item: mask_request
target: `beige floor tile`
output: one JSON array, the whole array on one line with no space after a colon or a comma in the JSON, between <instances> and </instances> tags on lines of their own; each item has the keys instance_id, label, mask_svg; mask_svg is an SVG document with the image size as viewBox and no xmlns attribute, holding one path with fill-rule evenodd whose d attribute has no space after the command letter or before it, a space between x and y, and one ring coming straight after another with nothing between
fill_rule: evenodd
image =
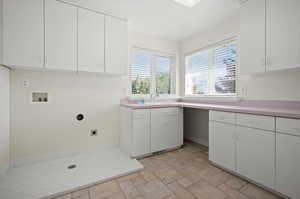
<instances>
[{"instance_id":1,"label":"beige floor tile","mask_svg":"<svg viewBox=\"0 0 300 199\"><path fill-rule=\"evenodd\" d=\"M55 198L56 199L71 199L71 194L67 194L67 195L60 196Z\"/></svg>"},{"instance_id":2,"label":"beige floor tile","mask_svg":"<svg viewBox=\"0 0 300 199\"><path fill-rule=\"evenodd\" d=\"M179 199L176 195L172 195L165 198L166 199Z\"/></svg>"},{"instance_id":3,"label":"beige floor tile","mask_svg":"<svg viewBox=\"0 0 300 199\"><path fill-rule=\"evenodd\" d=\"M143 185L138 186L137 188L138 190L145 199L163 199L171 195L172 195L172 193L162 182L158 180L153 180L155 181L151 181Z\"/></svg>"},{"instance_id":4,"label":"beige floor tile","mask_svg":"<svg viewBox=\"0 0 300 199\"><path fill-rule=\"evenodd\" d=\"M251 199L280 199L281 197L275 195L261 188L251 184L247 184L247 185L243 187L240 191Z\"/></svg>"},{"instance_id":5,"label":"beige floor tile","mask_svg":"<svg viewBox=\"0 0 300 199\"><path fill-rule=\"evenodd\" d=\"M115 193L109 196L104 198L105 199L134 199L132 198L126 198L124 194L121 192L117 193Z\"/></svg>"},{"instance_id":6,"label":"beige floor tile","mask_svg":"<svg viewBox=\"0 0 300 199\"><path fill-rule=\"evenodd\" d=\"M249 199L249 198L237 190L225 184L223 184L218 187L218 188L228 195L231 199Z\"/></svg>"},{"instance_id":7,"label":"beige floor tile","mask_svg":"<svg viewBox=\"0 0 300 199\"><path fill-rule=\"evenodd\" d=\"M151 181L157 179L157 178L152 172L148 171L145 169L143 170L145 171L141 171L140 174L146 181Z\"/></svg>"},{"instance_id":8,"label":"beige floor tile","mask_svg":"<svg viewBox=\"0 0 300 199\"><path fill-rule=\"evenodd\" d=\"M186 177L183 178L178 180L177 182L182 186L185 188L186 188L192 185L193 183L194 185L193 181Z\"/></svg>"},{"instance_id":9,"label":"beige floor tile","mask_svg":"<svg viewBox=\"0 0 300 199\"><path fill-rule=\"evenodd\" d=\"M189 187L188 190L192 193L198 198L196 199L225 199L226 197L225 193L213 186L206 182L199 182Z\"/></svg>"},{"instance_id":10,"label":"beige floor tile","mask_svg":"<svg viewBox=\"0 0 300 199\"><path fill-rule=\"evenodd\" d=\"M218 186L225 183L229 179L231 175L230 174L225 172L220 169L217 168L213 166L211 166L207 168L201 171L200 170L200 174L201 178L202 178L207 181L211 184L215 186Z\"/></svg>"},{"instance_id":11,"label":"beige floor tile","mask_svg":"<svg viewBox=\"0 0 300 199\"><path fill-rule=\"evenodd\" d=\"M168 187L178 198L183 199L195 199L195 197L188 191L184 188L178 183L177 182L173 182L173 183L167 185Z\"/></svg>"},{"instance_id":12,"label":"beige floor tile","mask_svg":"<svg viewBox=\"0 0 300 199\"><path fill-rule=\"evenodd\" d=\"M230 187L235 189L238 190L239 190L244 186L248 184L248 182L238 177L231 175L229 179L226 183L226 185L230 186Z\"/></svg>"},{"instance_id":13,"label":"beige floor tile","mask_svg":"<svg viewBox=\"0 0 300 199\"><path fill-rule=\"evenodd\" d=\"M140 184L145 184L147 182L141 174L139 172L139 176L135 177L130 180L133 184L135 186L142 185Z\"/></svg>"},{"instance_id":14,"label":"beige floor tile","mask_svg":"<svg viewBox=\"0 0 300 199\"><path fill-rule=\"evenodd\" d=\"M201 170L197 169L199 168L192 167L188 167L190 168L187 168L183 170L180 171L181 174L193 184L200 181L201 180L202 180L200 173Z\"/></svg>"},{"instance_id":15,"label":"beige floor tile","mask_svg":"<svg viewBox=\"0 0 300 199\"><path fill-rule=\"evenodd\" d=\"M72 198L73 199L89 199L89 191L88 189L84 189L82 190L81 190L74 192L71 194Z\"/></svg>"},{"instance_id":16,"label":"beige floor tile","mask_svg":"<svg viewBox=\"0 0 300 199\"><path fill-rule=\"evenodd\" d=\"M117 181L111 181L97 185L94 186L89 189L90 193L90 195L91 199L100 199L111 196L112 195L116 193L121 192L120 186L115 182Z\"/></svg>"},{"instance_id":17,"label":"beige floor tile","mask_svg":"<svg viewBox=\"0 0 300 199\"><path fill-rule=\"evenodd\" d=\"M127 198L134 198L140 196L140 195L136 188L130 180L125 180L127 181L123 181L119 183L122 190L125 194Z\"/></svg>"},{"instance_id":18,"label":"beige floor tile","mask_svg":"<svg viewBox=\"0 0 300 199\"><path fill-rule=\"evenodd\" d=\"M173 182L182 178L184 177L178 172L175 169L171 168L164 168L166 169L161 169L156 171L155 174L163 183L167 184Z\"/></svg>"}]
</instances>

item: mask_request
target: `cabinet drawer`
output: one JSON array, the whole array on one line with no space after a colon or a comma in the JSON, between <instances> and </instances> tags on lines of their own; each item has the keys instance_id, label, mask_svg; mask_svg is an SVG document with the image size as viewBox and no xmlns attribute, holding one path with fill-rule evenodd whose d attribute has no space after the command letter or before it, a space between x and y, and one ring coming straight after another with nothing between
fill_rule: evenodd
<instances>
[{"instance_id":1,"label":"cabinet drawer","mask_svg":"<svg viewBox=\"0 0 300 199\"><path fill-rule=\"evenodd\" d=\"M293 135L300 136L300 120L294 119L281 118L277 118L276 121L276 131L278 132L285 133Z\"/></svg>"},{"instance_id":2,"label":"cabinet drawer","mask_svg":"<svg viewBox=\"0 0 300 199\"><path fill-rule=\"evenodd\" d=\"M235 122L236 114L234 113L225 112L215 111L210 111L209 114L209 120L214 121L223 122L228 123L235 124Z\"/></svg>"},{"instance_id":3,"label":"cabinet drawer","mask_svg":"<svg viewBox=\"0 0 300 199\"><path fill-rule=\"evenodd\" d=\"M147 109L140 109L138 110L134 110L133 113L133 119L137 119L144 118L148 115L150 111Z\"/></svg>"},{"instance_id":4,"label":"cabinet drawer","mask_svg":"<svg viewBox=\"0 0 300 199\"><path fill-rule=\"evenodd\" d=\"M178 115L179 111L178 108L158 108L156 109L151 109L151 116L169 116Z\"/></svg>"},{"instance_id":5,"label":"cabinet drawer","mask_svg":"<svg viewBox=\"0 0 300 199\"><path fill-rule=\"evenodd\" d=\"M264 116L253 115L245 114L237 114L237 125L239 125L249 127L266 130L275 131L275 119L274 117Z\"/></svg>"}]
</instances>

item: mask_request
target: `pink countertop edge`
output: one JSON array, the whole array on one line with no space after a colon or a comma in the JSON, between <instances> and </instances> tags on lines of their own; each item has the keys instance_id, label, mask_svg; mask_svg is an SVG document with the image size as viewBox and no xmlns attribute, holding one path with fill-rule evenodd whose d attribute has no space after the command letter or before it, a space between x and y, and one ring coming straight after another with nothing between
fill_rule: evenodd
<instances>
[{"instance_id":1,"label":"pink countertop edge","mask_svg":"<svg viewBox=\"0 0 300 199\"><path fill-rule=\"evenodd\" d=\"M298 109L277 108L273 107L262 107L234 105L227 105L208 103L175 102L163 102L161 103L155 103L137 104L133 104L121 103L121 106L133 109L146 109L157 108L176 107L193 108L205 110L211 110L228 112L241 113L252 114L268 116L280 117L296 119L300 119L300 110Z\"/></svg>"}]
</instances>

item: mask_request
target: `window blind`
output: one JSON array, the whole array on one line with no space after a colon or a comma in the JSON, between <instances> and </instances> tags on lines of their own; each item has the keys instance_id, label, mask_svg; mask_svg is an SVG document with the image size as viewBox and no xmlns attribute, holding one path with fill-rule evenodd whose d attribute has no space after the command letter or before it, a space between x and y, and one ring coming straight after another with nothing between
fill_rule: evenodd
<instances>
[{"instance_id":1,"label":"window blind","mask_svg":"<svg viewBox=\"0 0 300 199\"><path fill-rule=\"evenodd\" d=\"M235 42L230 42L220 45L210 47L204 50L201 50L191 55L186 57L186 62L185 87L187 95L213 95L236 94L236 61L237 55Z\"/></svg>"},{"instance_id":2,"label":"window blind","mask_svg":"<svg viewBox=\"0 0 300 199\"><path fill-rule=\"evenodd\" d=\"M149 53L139 50L137 50L132 53L132 63L130 69L130 77L132 84L132 92L135 94L150 94L151 86L152 73L151 68L151 56Z\"/></svg>"},{"instance_id":3,"label":"window blind","mask_svg":"<svg viewBox=\"0 0 300 199\"><path fill-rule=\"evenodd\" d=\"M140 94L144 95L147 94L156 94L163 95L167 94L167 95L175 93L175 83L176 85L175 78L175 57L162 54L157 52L144 50L134 49L132 53L132 59L130 69L130 75L132 91L133 95Z\"/></svg>"}]
</instances>

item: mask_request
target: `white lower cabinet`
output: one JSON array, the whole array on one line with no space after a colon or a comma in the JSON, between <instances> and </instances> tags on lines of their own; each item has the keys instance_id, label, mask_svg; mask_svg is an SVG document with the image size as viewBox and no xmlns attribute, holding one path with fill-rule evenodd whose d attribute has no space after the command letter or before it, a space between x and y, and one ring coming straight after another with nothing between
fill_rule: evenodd
<instances>
[{"instance_id":1,"label":"white lower cabinet","mask_svg":"<svg viewBox=\"0 0 300 199\"><path fill-rule=\"evenodd\" d=\"M132 151L131 155L135 157L136 156L138 156L150 153L150 110L135 110L134 112L133 110L132 130Z\"/></svg>"},{"instance_id":2,"label":"white lower cabinet","mask_svg":"<svg viewBox=\"0 0 300 199\"><path fill-rule=\"evenodd\" d=\"M151 112L151 152L155 152L170 148L174 148L175 147L180 146L183 144L183 140L182 133L179 121L179 109L177 108L165 108L163 109L152 109Z\"/></svg>"},{"instance_id":3,"label":"white lower cabinet","mask_svg":"<svg viewBox=\"0 0 300 199\"><path fill-rule=\"evenodd\" d=\"M236 169L235 160L235 126L234 124L227 124L219 122L213 121L211 121L210 124L209 131L210 147L209 152L210 150L210 156L213 156L210 160L231 170L235 170ZM211 144L213 144L212 148Z\"/></svg>"},{"instance_id":4,"label":"white lower cabinet","mask_svg":"<svg viewBox=\"0 0 300 199\"><path fill-rule=\"evenodd\" d=\"M149 154L153 152L169 149L181 146L183 143L183 124L182 126L183 118L183 112L181 108L165 108L145 109L141 109L133 110L129 108L121 107L121 121L120 148L132 157L137 157Z\"/></svg>"},{"instance_id":5,"label":"white lower cabinet","mask_svg":"<svg viewBox=\"0 0 300 199\"><path fill-rule=\"evenodd\" d=\"M246 127L242 127L238 126L236 130L237 132L237 172L244 176L261 184L270 188L274 188L275 173L275 132L260 130Z\"/></svg>"},{"instance_id":6,"label":"white lower cabinet","mask_svg":"<svg viewBox=\"0 0 300 199\"><path fill-rule=\"evenodd\" d=\"M300 139L300 120L280 118L277 118L276 139L276 182L275 186L277 191L292 198L296 199L300 198L300 191L299 187L300 183Z\"/></svg>"},{"instance_id":7,"label":"white lower cabinet","mask_svg":"<svg viewBox=\"0 0 300 199\"><path fill-rule=\"evenodd\" d=\"M260 116L245 114L230 113L215 111L210 111L209 146L209 160L220 166L235 172L266 187L274 189L275 179L275 117Z\"/></svg>"},{"instance_id":8,"label":"white lower cabinet","mask_svg":"<svg viewBox=\"0 0 300 199\"><path fill-rule=\"evenodd\" d=\"M277 133L276 138L276 148L277 146L276 155L276 189L277 191L295 199L300 198L300 188L299 190L300 180L300 137L288 135Z\"/></svg>"}]
</instances>

